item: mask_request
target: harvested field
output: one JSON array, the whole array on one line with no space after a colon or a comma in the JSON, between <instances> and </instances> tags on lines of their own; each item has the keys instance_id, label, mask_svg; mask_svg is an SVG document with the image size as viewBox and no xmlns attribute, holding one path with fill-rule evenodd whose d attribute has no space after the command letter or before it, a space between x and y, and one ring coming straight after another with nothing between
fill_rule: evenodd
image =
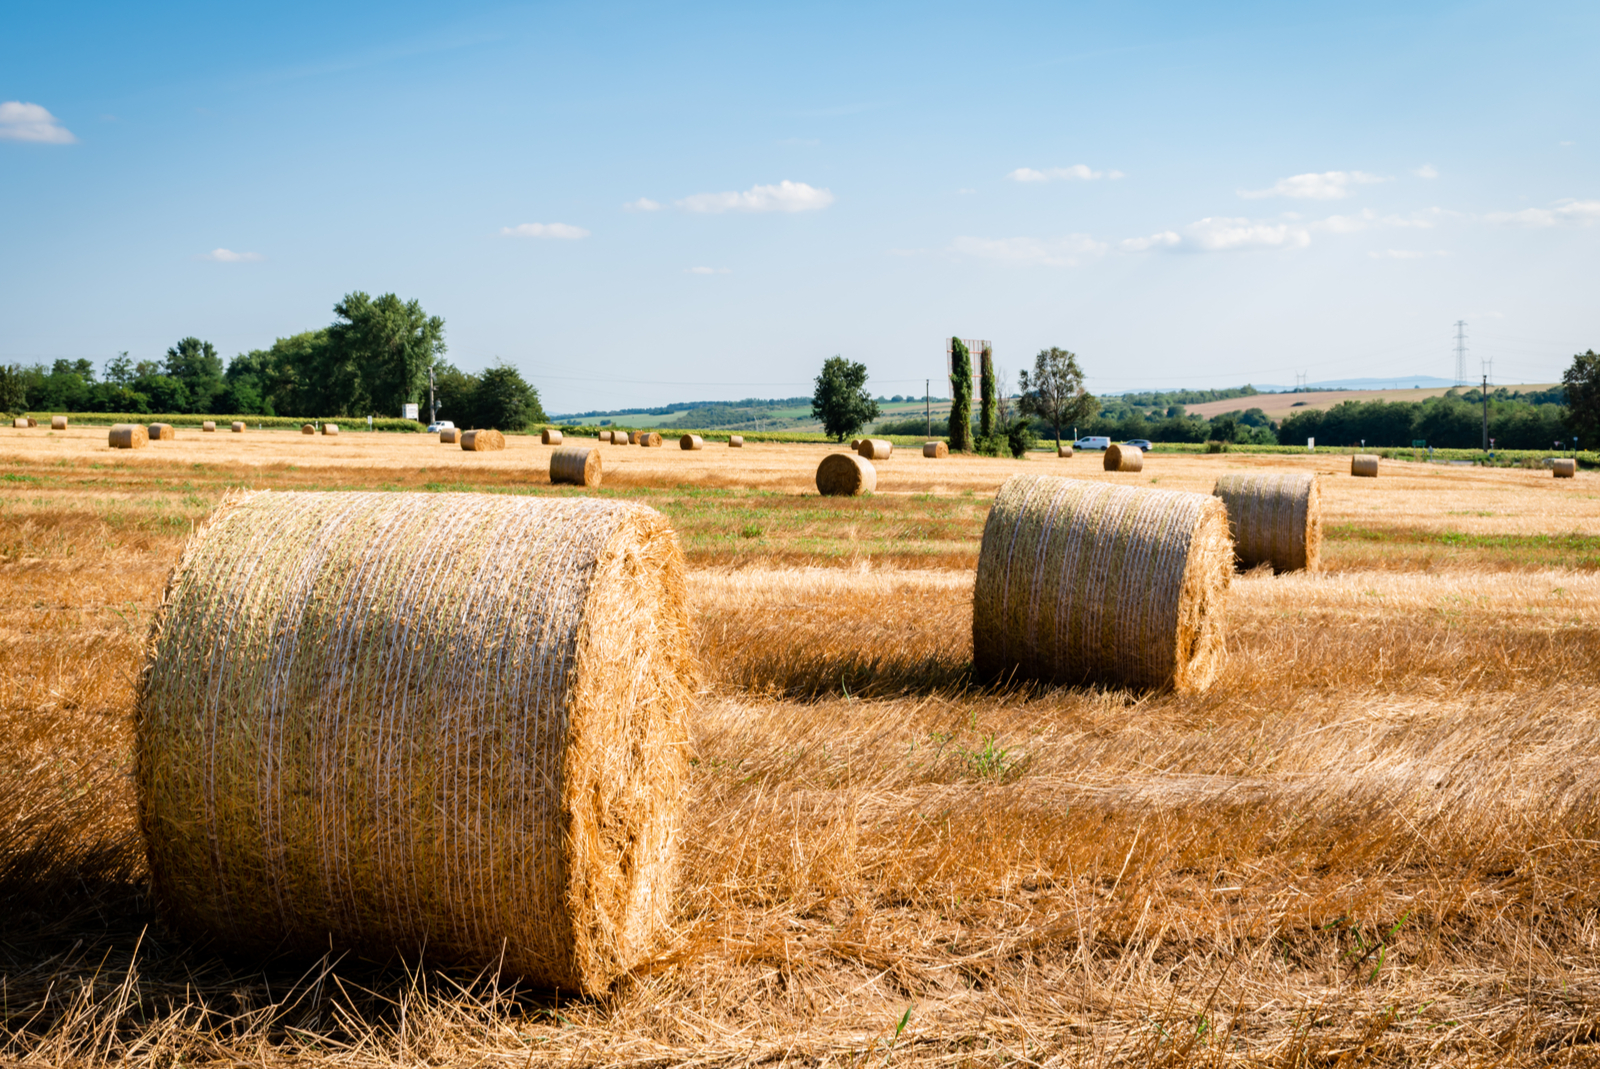
<instances>
[{"instance_id":1,"label":"harvested field","mask_svg":"<svg viewBox=\"0 0 1600 1069\"><path fill-rule=\"evenodd\" d=\"M812 480L827 447L745 444L737 469L705 452L630 449L607 455L605 489L549 486L550 447L513 435L502 452L468 454L431 436L180 433L160 450L110 451L102 428L42 435L0 428L0 572L15 610L0 624L0 1046L6 1062L268 1065L1085 1065L1586 1064L1600 1026L1600 477L1386 463L1380 480L1351 480L1346 457L1146 456L1143 473L1107 473L1069 460L895 457L869 498L821 499ZM669 950L593 1001L529 990L494 970L454 972L358 958L230 957L155 924L133 812L131 712L140 645L184 537L226 491L241 487L495 492L638 499L669 515L687 551L692 622L706 686L694 718L683 871ZM1208 494L1219 474L1260 470L1323 471L1324 572L1233 579L1225 666L1204 695L976 684L970 671L973 570L990 499L1008 475L1038 472Z\"/></svg>"}]
</instances>

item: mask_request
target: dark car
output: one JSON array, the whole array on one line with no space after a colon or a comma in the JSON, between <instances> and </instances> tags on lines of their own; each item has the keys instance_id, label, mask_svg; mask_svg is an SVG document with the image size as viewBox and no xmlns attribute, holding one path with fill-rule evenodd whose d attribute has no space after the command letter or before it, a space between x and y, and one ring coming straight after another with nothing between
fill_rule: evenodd
<instances>
[{"instance_id":1,"label":"dark car","mask_svg":"<svg viewBox=\"0 0 1600 1069\"><path fill-rule=\"evenodd\" d=\"M1148 452L1153 450L1153 445L1149 440L1141 439L1132 439L1121 444L1139 449L1143 452Z\"/></svg>"}]
</instances>

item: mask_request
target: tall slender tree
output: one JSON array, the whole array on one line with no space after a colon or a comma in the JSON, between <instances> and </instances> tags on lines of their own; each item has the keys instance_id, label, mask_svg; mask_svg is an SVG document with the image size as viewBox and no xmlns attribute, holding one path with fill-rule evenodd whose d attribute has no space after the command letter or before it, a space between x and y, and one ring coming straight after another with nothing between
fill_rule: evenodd
<instances>
[{"instance_id":1,"label":"tall slender tree","mask_svg":"<svg viewBox=\"0 0 1600 1069\"><path fill-rule=\"evenodd\" d=\"M949 421L949 448L956 451L970 452L973 447L971 428L972 386L972 369L969 351L960 338L952 336L951 355L951 389L952 405Z\"/></svg>"},{"instance_id":2,"label":"tall slender tree","mask_svg":"<svg viewBox=\"0 0 1600 1069\"><path fill-rule=\"evenodd\" d=\"M990 346L985 346L980 352L980 375L979 379L980 397L979 433L980 441L987 441L995 434L997 427L997 412L998 394L992 350Z\"/></svg>"}]
</instances>

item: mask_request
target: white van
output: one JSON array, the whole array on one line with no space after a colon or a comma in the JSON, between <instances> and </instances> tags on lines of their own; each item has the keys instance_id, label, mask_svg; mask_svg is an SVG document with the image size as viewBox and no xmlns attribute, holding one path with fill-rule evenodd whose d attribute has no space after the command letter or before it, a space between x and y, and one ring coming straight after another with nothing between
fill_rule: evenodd
<instances>
[{"instance_id":1,"label":"white van","mask_svg":"<svg viewBox=\"0 0 1600 1069\"><path fill-rule=\"evenodd\" d=\"M1086 436L1078 440L1073 444L1073 448L1080 451L1097 450L1103 451L1108 449L1111 443L1109 437L1101 436Z\"/></svg>"}]
</instances>

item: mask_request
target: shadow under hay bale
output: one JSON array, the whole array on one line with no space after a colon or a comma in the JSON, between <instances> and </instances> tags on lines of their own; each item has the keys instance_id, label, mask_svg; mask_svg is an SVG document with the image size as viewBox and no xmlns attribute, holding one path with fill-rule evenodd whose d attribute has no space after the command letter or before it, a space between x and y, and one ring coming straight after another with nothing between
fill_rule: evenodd
<instances>
[{"instance_id":1,"label":"shadow under hay bale","mask_svg":"<svg viewBox=\"0 0 1600 1069\"><path fill-rule=\"evenodd\" d=\"M702 450L704 445L702 436L691 434L685 434L680 437L679 442L680 449L686 451Z\"/></svg>"},{"instance_id":2,"label":"shadow under hay bale","mask_svg":"<svg viewBox=\"0 0 1600 1069\"><path fill-rule=\"evenodd\" d=\"M942 441L924 442L923 451L924 458L933 458L938 459L948 457L949 452L947 443Z\"/></svg>"},{"instance_id":3,"label":"shadow under hay bale","mask_svg":"<svg viewBox=\"0 0 1600 1069\"><path fill-rule=\"evenodd\" d=\"M1351 461L1351 475L1355 477L1377 477L1379 470L1379 457L1371 454L1354 454Z\"/></svg>"},{"instance_id":4,"label":"shadow under hay bale","mask_svg":"<svg viewBox=\"0 0 1600 1069\"><path fill-rule=\"evenodd\" d=\"M1223 503L1206 495L1120 486L1050 476L1016 475L1001 487L984 528L973 602L974 667L980 679L1001 680L1016 676L1065 683L1095 683L1186 692L1205 690L1224 662L1224 601L1232 571L1232 550Z\"/></svg>"},{"instance_id":5,"label":"shadow under hay bale","mask_svg":"<svg viewBox=\"0 0 1600 1069\"><path fill-rule=\"evenodd\" d=\"M175 439L175 430L170 424L162 423L151 423L147 429L148 438L152 441L171 440Z\"/></svg>"},{"instance_id":6,"label":"shadow under hay bale","mask_svg":"<svg viewBox=\"0 0 1600 1069\"><path fill-rule=\"evenodd\" d=\"M860 456L869 461L882 461L890 458L893 448L892 444L885 439L861 439L856 450Z\"/></svg>"},{"instance_id":7,"label":"shadow under hay bale","mask_svg":"<svg viewBox=\"0 0 1600 1069\"><path fill-rule=\"evenodd\" d=\"M1277 573L1318 568L1323 538L1320 485L1315 473L1277 473L1252 475L1236 474L1219 477L1212 493L1225 503L1237 564L1243 569L1269 563Z\"/></svg>"},{"instance_id":8,"label":"shadow under hay bale","mask_svg":"<svg viewBox=\"0 0 1600 1069\"><path fill-rule=\"evenodd\" d=\"M108 437L109 447L123 449L132 449L145 447L148 443L149 437L147 428L143 425L119 424L110 428Z\"/></svg>"},{"instance_id":9,"label":"shadow under hay bale","mask_svg":"<svg viewBox=\"0 0 1600 1069\"><path fill-rule=\"evenodd\" d=\"M659 949L670 917L694 670L680 550L666 519L648 507L624 502L467 494L259 492L228 499L191 541L174 570L154 626L137 698L135 740L139 813L159 913L171 928L240 951L356 949L383 958L395 951L519 975L538 985L594 993Z\"/></svg>"},{"instance_id":10,"label":"shadow under hay bale","mask_svg":"<svg viewBox=\"0 0 1600 1069\"><path fill-rule=\"evenodd\" d=\"M874 466L867 460L853 453L834 453L824 457L817 469L816 482L819 493L825 496L853 496L874 491L876 486L876 474Z\"/></svg>"},{"instance_id":11,"label":"shadow under hay bale","mask_svg":"<svg viewBox=\"0 0 1600 1069\"><path fill-rule=\"evenodd\" d=\"M460 435L460 448L465 451L490 451L503 450L505 446L504 436L496 430L489 429L466 431Z\"/></svg>"},{"instance_id":12,"label":"shadow under hay bale","mask_svg":"<svg viewBox=\"0 0 1600 1069\"><path fill-rule=\"evenodd\" d=\"M1143 451L1137 447L1112 443L1106 450L1103 459L1103 470L1110 472L1140 472L1143 468Z\"/></svg>"},{"instance_id":13,"label":"shadow under hay bale","mask_svg":"<svg viewBox=\"0 0 1600 1069\"><path fill-rule=\"evenodd\" d=\"M602 484L602 457L598 447L569 445L558 447L551 455L549 474L551 483L595 487Z\"/></svg>"}]
</instances>

